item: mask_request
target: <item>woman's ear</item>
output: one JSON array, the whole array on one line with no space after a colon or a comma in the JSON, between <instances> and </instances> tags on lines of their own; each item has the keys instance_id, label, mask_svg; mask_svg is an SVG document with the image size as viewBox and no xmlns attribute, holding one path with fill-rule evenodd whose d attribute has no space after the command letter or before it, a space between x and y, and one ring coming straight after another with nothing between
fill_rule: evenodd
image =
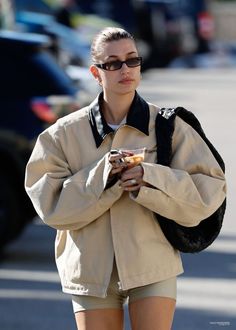
<instances>
[{"instance_id":1,"label":"woman's ear","mask_svg":"<svg viewBox=\"0 0 236 330\"><path fill-rule=\"evenodd\" d=\"M94 65L91 65L90 67L90 71L94 77L98 82L100 85L101 81L101 77L100 77L98 68Z\"/></svg>"}]
</instances>

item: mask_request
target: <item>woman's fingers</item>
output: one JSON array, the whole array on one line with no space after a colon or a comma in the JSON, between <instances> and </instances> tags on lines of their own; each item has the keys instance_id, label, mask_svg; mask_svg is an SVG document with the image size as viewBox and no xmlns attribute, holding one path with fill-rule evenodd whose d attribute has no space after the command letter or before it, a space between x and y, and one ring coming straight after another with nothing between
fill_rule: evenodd
<instances>
[{"instance_id":1,"label":"woman's fingers","mask_svg":"<svg viewBox=\"0 0 236 330\"><path fill-rule=\"evenodd\" d=\"M139 190L140 188L143 184L143 170L141 166L139 165L137 166L132 168L125 171L121 173L120 181L120 185L124 190L128 191L132 191Z\"/></svg>"},{"instance_id":2,"label":"woman's fingers","mask_svg":"<svg viewBox=\"0 0 236 330\"><path fill-rule=\"evenodd\" d=\"M142 183L135 183L135 184L128 181L124 182L120 182L120 186L123 190L128 191L134 191L139 190L142 185Z\"/></svg>"},{"instance_id":3,"label":"woman's fingers","mask_svg":"<svg viewBox=\"0 0 236 330\"><path fill-rule=\"evenodd\" d=\"M122 152L114 151L110 153L109 160L112 166L109 177L111 177L115 175L119 175L120 181L120 187L121 187L125 190L130 191L134 191L140 189L141 185L142 185L143 169L141 165L135 166L131 168L129 168L127 163L124 159L125 154L122 153Z\"/></svg>"},{"instance_id":4,"label":"woman's fingers","mask_svg":"<svg viewBox=\"0 0 236 330\"><path fill-rule=\"evenodd\" d=\"M129 169L128 169L121 174L121 181L125 182L125 181L134 179L138 181L139 183L142 180L143 176L143 169L141 165L139 165Z\"/></svg>"},{"instance_id":5,"label":"woman's fingers","mask_svg":"<svg viewBox=\"0 0 236 330\"><path fill-rule=\"evenodd\" d=\"M126 169L127 167L127 165L123 158L124 158L124 154L123 153L116 150L112 150L110 153L109 157L109 161L112 166L112 168L109 174L109 178L111 178L114 176L118 175L118 177L120 177L120 173Z\"/></svg>"}]
</instances>

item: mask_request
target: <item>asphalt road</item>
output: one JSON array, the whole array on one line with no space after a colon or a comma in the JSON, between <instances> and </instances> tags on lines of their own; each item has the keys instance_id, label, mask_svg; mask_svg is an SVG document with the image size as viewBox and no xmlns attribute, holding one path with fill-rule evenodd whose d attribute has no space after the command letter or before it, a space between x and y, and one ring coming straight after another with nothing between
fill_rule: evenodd
<instances>
[{"instance_id":1,"label":"asphalt road","mask_svg":"<svg viewBox=\"0 0 236 330\"><path fill-rule=\"evenodd\" d=\"M160 106L183 106L194 112L200 120L209 138L218 148L226 163L228 184L228 205L223 228L219 237L213 245L204 252L194 255L183 255L185 273L178 279L178 303L172 330L199 330L218 329L222 327L229 329L236 329L236 225L235 218L236 204L234 200L236 193L236 164L235 143L236 139L234 133L236 125L236 115L235 111L236 97L235 89L236 83L236 71L229 70L202 70L183 71L153 70L143 75L143 79L139 92L148 100ZM0 263L0 330L49 330L53 329L62 330L72 330L76 329L69 296L62 293L54 261L54 242L55 232L37 220L27 228L21 237L6 248L5 257ZM126 310L126 330L130 329Z\"/></svg>"}]
</instances>

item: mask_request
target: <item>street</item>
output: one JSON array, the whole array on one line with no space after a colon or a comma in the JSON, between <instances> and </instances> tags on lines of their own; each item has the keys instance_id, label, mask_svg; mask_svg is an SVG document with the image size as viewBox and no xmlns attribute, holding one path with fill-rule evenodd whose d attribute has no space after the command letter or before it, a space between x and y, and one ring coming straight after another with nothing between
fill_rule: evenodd
<instances>
[{"instance_id":1,"label":"street","mask_svg":"<svg viewBox=\"0 0 236 330\"><path fill-rule=\"evenodd\" d=\"M199 254L192 255L186 254L182 255L185 271L178 279L178 294L177 307L172 330L199 330L218 329L222 327L229 329L236 329L236 225L235 217L236 205L234 199L236 195L236 164L235 141L236 115L235 111L236 99L235 87L236 83L236 71L231 69L212 70L151 70L144 73L139 92L145 99L162 107L182 106L194 112L200 121L208 137L221 154L226 164L226 173L228 184L228 196L227 209L221 234L211 247ZM0 263L0 330L75 330L76 328L69 295L62 294L54 260L54 243L55 231L45 225L37 218L27 228L19 239L8 246ZM125 330L130 330L127 308L125 314L126 325Z\"/></svg>"}]
</instances>

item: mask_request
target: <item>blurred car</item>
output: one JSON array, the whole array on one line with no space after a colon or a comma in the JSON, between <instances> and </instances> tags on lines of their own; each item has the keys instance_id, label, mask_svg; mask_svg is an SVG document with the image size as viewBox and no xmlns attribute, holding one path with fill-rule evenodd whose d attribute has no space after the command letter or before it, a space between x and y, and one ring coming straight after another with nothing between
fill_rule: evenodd
<instances>
[{"instance_id":1,"label":"blurred car","mask_svg":"<svg viewBox=\"0 0 236 330\"><path fill-rule=\"evenodd\" d=\"M71 78L73 80L77 87L83 90L86 98L90 101L100 92L100 88L88 68L91 64L90 47L93 36L103 27L107 24L119 26L114 22L102 19L94 15L88 15L82 16L78 15L80 23L77 28L70 28L62 24L58 23L53 15L38 12L18 11L16 13L16 24L18 28L31 33L37 33L45 35L49 37L52 43L50 48L51 52L61 66L63 66L66 72Z\"/></svg>"},{"instance_id":2,"label":"blurred car","mask_svg":"<svg viewBox=\"0 0 236 330\"><path fill-rule=\"evenodd\" d=\"M199 53L205 53L209 51L209 44L213 36L214 23L213 18L208 9L208 2L205 0L194 0L190 1L184 0L137 0L133 2L135 8L137 27L136 35L147 42L150 48L150 55L148 60L144 63L146 67L166 67L174 59L180 56Z\"/></svg>"},{"instance_id":3,"label":"blurred car","mask_svg":"<svg viewBox=\"0 0 236 330\"><path fill-rule=\"evenodd\" d=\"M46 36L8 31L0 31L0 74L0 151L1 163L0 180L1 184L0 197L0 249L4 247L8 242L17 237L25 226L35 215L32 205L24 190L23 182L26 163L29 157L36 138L47 126L53 124L56 119L85 105L82 91L75 87L73 81L57 63L47 50L50 45L50 41Z\"/></svg>"},{"instance_id":4,"label":"blurred car","mask_svg":"<svg viewBox=\"0 0 236 330\"><path fill-rule=\"evenodd\" d=\"M37 33L47 35L52 40L55 51L55 55L58 61L63 65L70 64L70 62L74 62L78 65L87 67L90 63L90 44L86 37L86 33L79 33L75 30L62 24L58 23L53 15L34 12L24 11L17 11L15 17L16 15L16 23L18 27L24 31L31 33Z\"/></svg>"}]
</instances>

